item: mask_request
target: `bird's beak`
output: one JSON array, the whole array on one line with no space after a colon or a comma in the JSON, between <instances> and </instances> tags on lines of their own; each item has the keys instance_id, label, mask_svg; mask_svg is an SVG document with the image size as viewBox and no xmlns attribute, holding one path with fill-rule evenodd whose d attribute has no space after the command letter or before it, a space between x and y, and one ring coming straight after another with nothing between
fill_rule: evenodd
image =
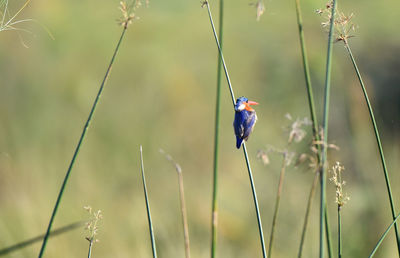
<instances>
[{"instance_id":1,"label":"bird's beak","mask_svg":"<svg viewBox=\"0 0 400 258\"><path fill-rule=\"evenodd\" d=\"M253 111L255 110L251 108L250 105L258 105L259 103L253 101L249 101L244 105L246 105L245 109L248 111Z\"/></svg>"}]
</instances>

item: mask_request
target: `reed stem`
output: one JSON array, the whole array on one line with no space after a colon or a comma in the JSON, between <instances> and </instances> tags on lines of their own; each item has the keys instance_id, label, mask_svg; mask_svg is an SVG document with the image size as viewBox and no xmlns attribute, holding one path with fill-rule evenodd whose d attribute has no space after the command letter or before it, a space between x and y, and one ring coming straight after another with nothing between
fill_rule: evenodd
<instances>
[{"instance_id":1,"label":"reed stem","mask_svg":"<svg viewBox=\"0 0 400 258\"><path fill-rule=\"evenodd\" d=\"M333 0L332 3L330 26L328 40L327 54L326 69L326 73L324 102L323 125L323 134L322 157L322 165L320 183L321 181L321 187L320 210L320 252L319 257L323 258L324 254L324 244L325 214L326 185L327 154L328 131L329 111L330 94L331 78L331 66L333 38L334 26L334 21L336 6L336 0Z\"/></svg>"},{"instance_id":2,"label":"reed stem","mask_svg":"<svg viewBox=\"0 0 400 258\"><path fill-rule=\"evenodd\" d=\"M341 258L342 256L342 238L341 221L341 207L342 206L338 205L338 210L337 208L338 214L338 257Z\"/></svg>"},{"instance_id":3,"label":"reed stem","mask_svg":"<svg viewBox=\"0 0 400 258\"><path fill-rule=\"evenodd\" d=\"M263 257L267 257L264 238L261 219L255 187L252 172L249 161L247 151L246 145L247 144L243 143L243 150L249 176L251 187L257 218L259 232L261 245L262 249ZM232 101L233 107L234 107L236 102L229 75L224 58L222 51L215 28L210 8L209 2L207 0L202 3L207 7L209 18L213 33L222 63L224 70L229 89Z\"/></svg>"},{"instance_id":4,"label":"reed stem","mask_svg":"<svg viewBox=\"0 0 400 258\"><path fill-rule=\"evenodd\" d=\"M142 150L142 146L140 146L140 161L141 167L140 165L142 178L144 192L146 207L147 214L148 220L149 230L151 243L152 249L153 258L157 258L156 245L154 236L154 232L152 222L151 216L150 207L148 199L147 187L146 184L144 168L143 155Z\"/></svg>"},{"instance_id":5,"label":"reed stem","mask_svg":"<svg viewBox=\"0 0 400 258\"><path fill-rule=\"evenodd\" d=\"M0 252L0 256L2 256L13 252L29 246L43 240L45 234L43 234L30 239L29 239L13 245L1 249ZM56 229L50 232L49 238L50 237L51 237L59 235L70 231L79 227L83 226L85 224L82 222L76 222L71 224L70 224Z\"/></svg>"},{"instance_id":6,"label":"reed stem","mask_svg":"<svg viewBox=\"0 0 400 258\"><path fill-rule=\"evenodd\" d=\"M286 153L284 153L283 156L283 158L278 187L275 204L275 206L272 224L270 236L270 239L268 251L268 257L272 258L272 249L274 237L275 228L276 224L279 207L280 199L282 191L284 178L285 174L286 162Z\"/></svg>"},{"instance_id":7,"label":"reed stem","mask_svg":"<svg viewBox=\"0 0 400 258\"><path fill-rule=\"evenodd\" d=\"M361 87L368 109L372 125L373 125L374 132L377 143L383 169L386 184L391 210L393 221L396 217L396 211L391 188L389 176L388 172L381 142L375 118L371 104L359 70L353 54L346 38L343 42L351 60ZM397 225L397 223L394 225L398 251L400 257L400 237Z\"/></svg>"},{"instance_id":8,"label":"reed stem","mask_svg":"<svg viewBox=\"0 0 400 258\"><path fill-rule=\"evenodd\" d=\"M88 257L89 258L91 257L93 243L94 241L92 238L89 242Z\"/></svg>"},{"instance_id":9,"label":"reed stem","mask_svg":"<svg viewBox=\"0 0 400 258\"><path fill-rule=\"evenodd\" d=\"M218 52L217 78L216 101L215 120L214 143L214 152L213 175L213 190L212 199L211 232L211 257L216 258L217 235L218 217L218 208L217 204L218 188L218 163L219 141L220 107L221 84L222 74L222 66L220 53ZM220 0L219 19L219 32L220 46L222 51L223 39L223 20L224 0Z\"/></svg>"},{"instance_id":10,"label":"reed stem","mask_svg":"<svg viewBox=\"0 0 400 258\"><path fill-rule=\"evenodd\" d=\"M51 229L54 220L64 192L66 186L71 172L76 159L78 155L79 151L84 139L92 118L96 109L96 107L100 98L105 85L111 71L111 69L123 38L127 29L127 26L124 26L120 37L104 77L100 86L99 90L95 99L88 117L75 150L67 171L63 182L58 195L57 200L52 213L48 226L40 251L39 256L37 257L41 258L43 256L46 246Z\"/></svg>"},{"instance_id":11,"label":"reed stem","mask_svg":"<svg viewBox=\"0 0 400 258\"><path fill-rule=\"evenodd\" d=\"M395 218L384 233L383 234L376 245L373 250L369 256L369 258L372 258L376 252L377 250L380 246L382 242L390 230L396 222L400 217L400 214L395 217Z\"/></svg>"}]
</instances>

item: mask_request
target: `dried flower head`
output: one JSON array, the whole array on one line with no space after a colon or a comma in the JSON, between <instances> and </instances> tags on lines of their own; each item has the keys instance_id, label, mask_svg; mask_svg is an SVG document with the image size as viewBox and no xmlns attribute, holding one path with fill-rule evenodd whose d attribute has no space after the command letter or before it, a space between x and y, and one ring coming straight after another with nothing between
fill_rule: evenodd
<instances>
[{"instance_id":1,"label":"dried flower head","mask_svg":"<svg viewBox=\"0 0 400 258\"><path fill-rule=\"evenodd\" d=\"M344 170L344 166L342 166L339 162L335 162L337 163L332 167L331 174L332 172L332 176L330 179L331 182L333 182L336 188L336 200L335 200L338 205L339 209L346 204L348 200L350 200L351 199L347 196L348 195L343 193L343 187L346 183L346 182L342 180L342 173Z\"/></svg>"},{"instance_id":2,"label":"dried flower head","mask_svg":"<svg viewBox=\"0 0 400 258\"><path fill-rule=\"evenodd\" d=\"M259 21L261 17L264 13L266 9L264 3L264 2L265 1L261 0L256 1L258 2L250 3L250 5L255 7L256 11L256 20Z\"/></svg>"},{"instance_id":3,"label":"dried flower head","mask_svg":"<svg viewBox=\"0 0 400 258\"><path fill-rule=\"evenodd\" d=\"M352 22L352 17L353 19L354 15L352 12L350 15L346 15L338 10L336 10L336 13L334 22L335 28L334 35L336 39L336 42L341 41L343 41L346 45L348 38L353 37L355 37L349 33L353 31L355 31L355 26ZM324 17L325 20L321 23L323 28L324 27L329 27L331 20L331 10L333 6L331 1L326 4L326 5L324 9L320 9L316 10L316 13Z\"/></svg>"},{"instance_id":4,"label":"dried flower head","mask_svg":"<svg viewBox=\"0 0 400 258\"><path fill-rule=\"evenodd\" d=\"M120 4L119 9L120 9L122 13L122 17L121 17L117 20L119 24L125 28L132 23L133 20L138 19L139 19L139 17L135 15L135 11L142 6L142 4L141 0L133 0L131 4L129 6L125 1L121 1ZM149 0L146 0L145 5L149 7Z\"/></svg>"},{"instance_id":5,"label":"dried flower head","mask_svg":"<svg viewBox=\"0 0 400 258\"><path fill-rule=\"evenodd\" d=\"M306 136L306 132L303 128L304 126L308 126L312 124L310 120L306 117L302 119L298 118L294 121L293 120L290 114L286 114L285 116L288 120L293 121L291 125L290 124L290 129L288 139L288 143L290 144L293 140L297 143L301 142L305 137Z\"/></svg>"},{"instance_id":6,"label":"dried flower head","mask_svg":"<svg viewBox=\"0 0 400 258\"><path fill-rule=\"evenodd\" d=\"M88 231L88 235L84 238L90 242L98 242L99 240L94 237L97 235L98 229L98 222L103 218L101 210L94 212L90 206L85 206L84 209L90 214L90 218L88 222L86 223L85 230Z\"/></svg>"}]
</instances>

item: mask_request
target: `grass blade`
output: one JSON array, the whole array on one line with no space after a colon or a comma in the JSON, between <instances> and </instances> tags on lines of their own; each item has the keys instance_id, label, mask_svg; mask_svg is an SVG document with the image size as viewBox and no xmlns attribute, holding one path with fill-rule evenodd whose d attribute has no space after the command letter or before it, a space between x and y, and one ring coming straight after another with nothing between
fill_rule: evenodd
<instances>
[{"instance_id":1,"label":"grass blade","mask_svg":"<svg viewBox=\"0 0 400 258\"><path fill-rule=\"evenodd\" d=\"M247 152L246 144L243 142L243 150L250 181L253 198L254 203L256 212L259 232L263 256L264 258L267 257L264 238L261 219L255 187L251 168ZM215 28L210 9L209 1L204 1L202 5L207 7L210 22L215 40L219 51L219 55L221 59L231 96L233 107L236 102L229 75L223 55L222 51Z\"/></svg>"},{"instance_id":2,"label":"grass blade","mask_svg":"<svg viewBox=\"0 0 400 258\"><path fill-rule=\"evenodd\" d=\"M217 79L216 101L215 120L214 143L213 173L213 182L212 205L212 212L211 219L212 217L211 226L211 257L215 258L216 256L217 236L218 216L217 198L218 194L218 162L219 142L220 106L220 102L222 70L222 66L220 53L218 51ZM219 34L220 44L221 50L223 43L223 18L224 4L224 0L220 0L219 25Z\"/></svg>"},{"instance_id":3,"label":"grass blade","mask_svg":"<svg viewBox=\"0 0 400 258\"><path fill-rule=\"evenodd\" d=\"M66 186L72 169L79 152L79 151L84 139L99 100L109 75L116 56L119 49L124 36L128 26L124 26L120 37L116 47L101 84L99 90L95 99L88 117L75 150L67 171L63 182L58 195L57 200L52 213L46 233L41 247L40 252L38 257L40 258L43 256L46 246L51 229L54 220L64 192Z\"/></svg>"},{"instance_id":4,"label":"grass blade","mask_svg":"<svg viewBox=\"0 0 400 258\"><path fill-rule=\"evenodd\" d=\"M150 210L150 205L149 205L147 189L145 177L144 167L142 150L142 146L140 146L140 161L141 167L140 165L142 178L144 193L146 206L148 221L150 237L152 248L153 258L155 258L157 257L156 246L155 241L153 228Z\"/></svg>"},{"instance_id":5,"label":"grass blade","mask_svg":"<svg viewBox=\"0 0 400 258\"><path fill-rule=\"evenodd\" d=\"M343 40L345 47L348 52L359 81L368 109L370 115L371 123L372 123L378 147L382 165L388 194L391 210L393 221L396 217L396 212L395 205L393 200L389 177L387 169L386 163L380 138L372 107L370 103L369 98L360 73L356 62L349 45L347 39ZM398 251L400 257L400 238L399 233L396 222L394 226L396 236Z\"/></svg>"}]
</instances>

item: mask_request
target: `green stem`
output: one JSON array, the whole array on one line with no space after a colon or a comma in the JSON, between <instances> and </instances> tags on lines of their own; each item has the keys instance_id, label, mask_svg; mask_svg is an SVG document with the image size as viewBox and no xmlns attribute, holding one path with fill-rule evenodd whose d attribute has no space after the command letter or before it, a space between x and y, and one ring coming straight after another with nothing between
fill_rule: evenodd
<instances>
[{"instance_id":1,"label":"green stem","mask_svg":"<svg viewBox=\"0 0 400 258\"><path fill-rule=\"evenodd\" d=\"M234 94L231 84L230 78L226 65L222 51L222 48L219 42L218 36L217 36L213 20L210 8L208 1L204 1L203 4L207 6L207 10L208 12L209 18L213 33L216 43L219 52L219 56L221 60L224 70L230 93L233 106L234 107L236 103L235 95Z\"/></svg>"},{"instance_id":2,"label":"green stem","mask_svg":"<svg viewBox=\"0 0 400 258\"><path fill-rule=\"evenodd\" d=\"M286 165L286 154L284 154L279 180L277 193L276 198L274 213L273 218L271 231L270 235L270 239L268 251L268 257L272 258L272 249L274 237L275 228L276 224L279 207L280 199L282 191L284 178Z\"/></svg>"},{"instance_id":3,"label":"green stem","mask_svg":"<svg viewBox=\"0 0 400 258\"><path fill-rule=\"evenodd\" d=\"M331 258L333 258L333 251L331 243L330 233L330 229L329 218L327 210L327 205L325 202L325 232L327 244L328 257Z\"/></svg>"},{"instance_id":4,"label":"green stem","mask_svg":"<svg viewBox=\"0 0 400 258\"><path fill-rule=\"evenodd\" d=\"M8 247L4 248L0 250L0 256L1 256L14 252L31 245L36 243L40 241L44 238L45 234L44 234L37 236L28 240L26 240ZM76 222L71 224L70 224L56 229L50 232L50 237L56 236L70 231L79 227L83 226L85 224L82 222Z\"/></svg>"},{"instance_id":5,"label":"green stem","mask_svg":"<svg viewBox=\"0 0 400 258\"><path fill-rule=\"evenodd\" d=\"M319 141L318 125L316 113L315 108L312 86L310 76L309 66L308 63L306 47L304 37L303 24L302 17L299 0L295 0L296 8L297 19L299 34L300 43L302 56L303 67L304 69L304 74L306 82L306 87L308 99L309 108L313 129L313 134L316 141ZM320 148L318 144L318 148Z\"/></svg>"},{"instance_id":6,"label":"green stem","mask_svg":"<svg viewBox=\"0 0 400 258\"><path fill-rule=\"evenodd\" d=\"M385 232L383 234L376 245L373 250L369 256L369 258L372 258L376 252L379 247L391 228L392 228L392 226L396 224L396 221L400 218L400 214L398 215L397 216L389 226Z\"/></svg>"},{"instance_id":7,"label":"green stem","mask_svg":"<svg viewBox=\"0 0 400 258\"><path fill-rule=\"evenodd\" d=\"M89 242L88 257L89 258L91 257L92 249L93 245L93 241L95 240L91 239Z\"/></svg>"},{"instance_id":8,"label":"green stem","mask_svg":"<svg viewBox=\"0 0 400 258\"><path fill-rule=\"evenodd\" d=\"M383 149L380 138L379 133L375 119L372 107L370 103L369 98L360 73L350 47L347 40L344 40L345 47L348 52L354 68L356 73L367 104L370 117L373 126L376 139L382 164L387 190L390 203L391 210L393 221L396 217L396 211L391 189L389 176L383 151ZM400 236L396 222L394 226L396 236L398 251L400 257Z\"/></svg>"},{"instance_id":9,"label":"green stem","mask_svg":"<svg viewBox=\"0 0 400 258\"><path fill-rule=\"evenodd\" d=\"M259 233L263 256L264 258L267 257L263 232L261 219L255 187L249 160L245 143L243 143L243 150L246 163L248 171L253 197L257 218ZM236 102L229 75L224 58L222 51L215 28L211 13L210 8L208 1L204 1L202 6L206 5L209 17L210 22L215 40L219 51L220 56L223 66L226 78L230 92L231 97L233 106L234 108Z\"/></svg>"},{"instance_id":10,"label":"green stem","mask_svg":"<svg viewBox=\"0 0 400 258\"><path fill-rule=\"evenodd\" d=\"M153 228L150 210L150 205L149 205L147 189L145 177L144 166L143 159L142 146L140 146L140 154L141 170L143 186L145 199L147 215L148 219L149 230L151 243L152 247L153 258L155 258L157 257L156 246L155 241Z\"/></svg>"},{"instance_id":11,"label":"green stem","mask_svg":"<svg viewBox=\"0 0 400 258\"><path fill-rule=\"evenodd\" d=\"M314 176L313 182L311 188L308 199L307 204L305 218L304 220L302 232L300 244L298 255L298 258L301 258L302 254L302 252L305 240L306 231L307 229L310 212L312 205L313 199L315 192L316 187L318 182L319 175L320 174L316 172Z\"/></svg>"},{"instance_id":12,"label":"green stem","mask_svg":"<svg viewBox=\"0 0 400 258\"><path fill-rule=\"evenodd\" d=\"M268 257L266 253L265 243L263 231L261 218L259 210L258 202L252 172L249 161L247 151L246 145L243 141L243 150L245 158L249 176L251 187L254 203L256 211L258 225L260 240L263 256L264 258Z\"/></svg>"},{"instance_id":13,"label":"green stem","mask_svg":"<svg viewBox=\"0 0 400 258\"><path fill-rule=\"evenodd\" d=\"M341 258L342 256L342 239L341 222L341 207L342 206L338 205L338 211L337 209L338 213L338 257Z\"/></svg>"},{"instance_id":14,"label":"green stem","mask_svg":"<svg viewBox=\"0 0 400 258\"><path fill-rule=\"evenodd\" d=\"M51 229L54 220L60 203L66 186L73 166L78 155L81 146L84 139L99 100L104 87L107 80L119 48L124 36L128 26L124 26L122 33L115 49L112 57L104 77L94 102L87 120L85 124L81 135L75 150L67 171L63 182L59 192L55 206L52 213L46 233L41 247L40 252L38 257L40 258L43 256L46 246Z\"/></svg>"},{"instance_id":15,"label":"green stem","mask_svg":"<svg viewBox=\"0 0 400 258\"><path fill-rule=\"evenodd\" d=\"M331 83L331 70L332 48L333 43L334 21L336 5L336 0L333 0L332 3L330 25L328 41L327 54L326 70L325 91L324 102L323 125L323 134L322 157L322 165L320 183L321 181L321 187L320 210L320 252L319 257L323 258L324 254L324 232L325 224L324 226L325 212L326 184L327 155L328 124L329 118L330 87Z\"/></svg>"},{"instance_id":16,"label":"green stem","mask_svg":"<svg viewBox=\"0 0 400 258\"><path fill-rule=\"evenodd\" d=\"M222 66L220 53L218 52L217 78L216 106L215 115L215 121L214 144L214 153L213 176L213 185L212 206L211 237L211 256L212 258L216 257L217 234L218 216L217 196L218 186L218 163L219 141L220 105L221 83L221 74ZM220 46L222 50L223 38L223 17L224 1L220 0L219 25L219 32Z\"/></svg>"}]
</instances>

